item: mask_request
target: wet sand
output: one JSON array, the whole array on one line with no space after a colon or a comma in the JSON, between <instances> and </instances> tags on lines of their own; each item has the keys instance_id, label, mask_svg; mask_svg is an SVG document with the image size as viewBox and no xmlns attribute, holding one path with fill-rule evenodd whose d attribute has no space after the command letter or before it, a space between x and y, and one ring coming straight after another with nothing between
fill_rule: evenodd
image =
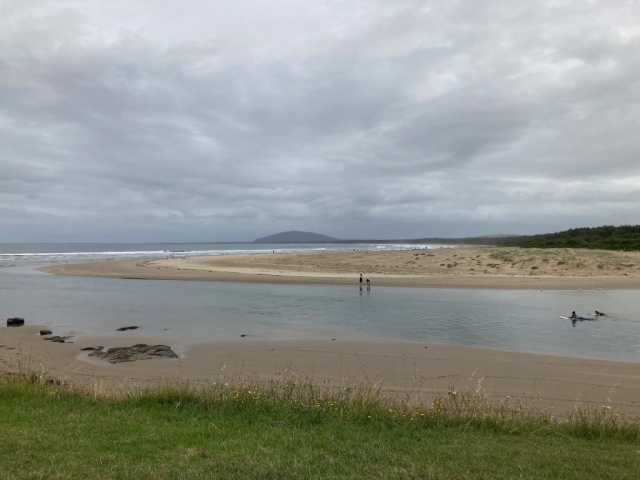
<instances>
[{"instance_id":1,"label":"wet sand","mask_svg":"<svg viewBox=\"0 0 640 480\"><path fill-rule=\"evenodd\" d=\"M340 285L357 284L360 271L377 286L447 288L516 289L548 289L560 290L583 289L604 289L615 290L640 289L640 252L622 252L564 249L525 249L510 247L460 247L423 250L314 252L232 255L100 262L96 263L59 265L43 268L45 272L61 275L139 279L213 281Z\"/></svg>"},{"instance_id":2,"label":"wet sand","mask_svg":"<svg viewBox=\"0 0 640 480\"><path fill-rule=\"evenodd\" d=\"M435 394L445 393L449 388L481 390L493 399L513 398L534 401L543 407L552 406L558 411L565 411L575 406L599 408L606 404L619 411L640 417L640 365L636 364L519 353L476 348L407 342L282 341L268 342L245 340L197 345L180 354L181 359L152 359L112 365L103 360L89 359L79 349L89 346L130 346L136 343L168 343L144 337L141 331L123 332L107 337L94 338L78 337L69 339L75 343L56 344L45 341L37 333L41 327L27 326L14 328L0 328L0 371L44 371L56 378L106 391L151 387L160 382L184 380L205 386L214 382L231 383L241 378L256 380L270 380L286 371L288 375L311 376L314 381L332 385L367 382L379 385L388 393L427 401Z\"/></svg>"}]
</instances>

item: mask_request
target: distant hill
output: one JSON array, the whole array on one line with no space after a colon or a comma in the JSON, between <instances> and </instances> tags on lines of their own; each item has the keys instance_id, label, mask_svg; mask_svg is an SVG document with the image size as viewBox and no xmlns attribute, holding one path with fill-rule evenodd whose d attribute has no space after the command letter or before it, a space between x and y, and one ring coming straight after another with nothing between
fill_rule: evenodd
<instances>
[{"instance_id":1,"label":"distant hill","mask_svg":"<svg viewBox=\"0 0 640 480\"><path fill-rule=\"evenodd\" d=\"M296 231L287 231L264 237L254 240L253 243L311 243L334 242L340 240L324 235L310 232Z\"/></svg>"},{"instance_id":2,"label":"distant hill","mask_svg":"<svg viewBox=\"0 0 640 480\"><path fill-rule=\"evenodd\" d=\"M496 238L513 237L517 237L521 235L517 234L489 234L491 235L486 235L478 237L479 238Z\"/></svg>"},{"instance_id":3,"label":"distant hill","mask_svg":"<svg viewBox=\"0 0 640 480\"><path fill-rule=\"evenodd\" d=\"M438 238L390 239L362 239L342 240L315 233L294 231L280 233L257 239L253 243L314 243L331 242L349 244L371 243L386 244L406 243L411 244L433 244L515 246L530 248L579 248L594 249L640 251L640 225L625 225L623 226L605 226L589 228L578 228L560 232L534 235L508 235L500 234L477 237L453 238Z\"/></svg>"}]
</instances>

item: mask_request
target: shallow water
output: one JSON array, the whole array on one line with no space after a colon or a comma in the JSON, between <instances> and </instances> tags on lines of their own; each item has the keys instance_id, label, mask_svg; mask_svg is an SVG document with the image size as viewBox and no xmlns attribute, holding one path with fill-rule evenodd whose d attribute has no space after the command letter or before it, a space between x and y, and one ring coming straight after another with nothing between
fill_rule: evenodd
<instances>
[{"instance_id":1,"label":"shallow water","mask_svg":"<svg viewBox=\"0 0 640 480\"><path fill-rule=\"evenodd\" d=\"M119 326L138 325L140 335L163 336L177 340L180 348L199 342L240 339L240 334L256 340L311 339L406 341L474 346L504 350L633 362L640 362L640 322L638 318L638 291L523 291L385 288L373 286L371 291L360 291L358 286L318 286L136 280L66 277L59 277L35 273L31 262L0 269L0 313L3 317L22 316L29 324L51 324L56 334L73 331L83 334L111 334ZM580 315L591 313L596 309L610 313L612 317L592 322L580 322L573 328L570 321L558 318L575 310Z\"/></svg>"}]
</instances>

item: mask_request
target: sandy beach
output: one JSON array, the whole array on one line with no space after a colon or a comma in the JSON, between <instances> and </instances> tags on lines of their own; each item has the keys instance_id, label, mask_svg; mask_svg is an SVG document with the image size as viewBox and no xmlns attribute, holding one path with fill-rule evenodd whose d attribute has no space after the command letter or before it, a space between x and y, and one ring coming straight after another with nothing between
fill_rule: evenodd
<instances>
[{"instance_id":1,"label":"sandy beach","mask_svg":"<svg viewBox=\"0 0 640 480\"><path fill-rule=\"evenodd\" d=\"M450 388L480 390L493 399L522 399L562 411L576 406L599 408L605 405L633 415L640 415L640 369L634 364L507 352L476 348L405 342L366 343L331 341L288 341L270 342L240 341L203 344L191 347L177 359L152 359L112 365L103 360L90 359L80 349L90 346L128 346L141 342L152 344L157 340L140 336L134 331L101 338L76 337L63 344L49 343L38 335L39 326L0 328L0 371L43 371L55 378L107 391L150 387L159 382L185 380L205 386L215 382L232 382L242 378L256 380L269 380L280 374L303 376L310 375L314 381L332 385L368 382L378 385L391 394L428 400L432 395L444 393Z\"/></svg>"},{"instance_id":2,"label":"sandy beach","mask_svg":"<svg viewBox=\"0 0 640 480\"><path fill-rule=\"evenodd\" d=\"M562 249L526 249L511 247L459 247L422 250L358 251L255 254L117 261L82 264L55 265L41 270L56 275L151 279L344 285L357 283L360 270L376 286L447 288L516 289L551 289L560 290L583 289L603 289L620 290L640 288L640 252L628 252Z\"/></svg>"},{"instance_id":3,"label":"sandy beach","mask_svg":"<svg viewBox=\"0 0 640 480\"><path fill-rule=\"evenodd\" d=\"M332 385L367 382L381 385L386 392L424 399L452 388L480 390L496 401L509 396L566 411L576 405L600 408L604 405L640 416L640 370L636 364L510 352L468 347L406 342L284 341L254 341L249 339L196 345L179 354L181 358L144 360L114 365L87 356L80 348L99 345L107 347L168 342L146 337L140 331L124 332L101 338L73 337L73 343L55 344L45 341L37 335L38 327L0 328L0 369L9 370L24 368L43 370L56 377L109 389L146 387L161 381L188 380L204 386L213 382L232 382L242 378L269 380L278 374L312 376L314 381ZM174 258L57 265L42 269L50 274L123 278L348 285L357 284L359 271L372 280L372 286L510 289L640 289L640 253L554 249L545 250L481 247L461 247L423 250L283 253Z\"/></svg>"}]
</instances>

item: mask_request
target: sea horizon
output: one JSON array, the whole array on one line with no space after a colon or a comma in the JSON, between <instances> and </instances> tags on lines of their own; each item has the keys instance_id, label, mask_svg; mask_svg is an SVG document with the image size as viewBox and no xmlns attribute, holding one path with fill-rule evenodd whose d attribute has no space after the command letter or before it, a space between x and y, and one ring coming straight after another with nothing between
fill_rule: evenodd
<instances>
[{"instance_id":1,"label":"sea horizon","mask_svg":"<svg viewBox=\"0 0 640 480\"><path fill-rule=\"evenodd\" d=\"M288 253L310 251L389 250L410 249L452 248L452 245L411 244L383 244L367 243L357 244L335 243L275 243L271 244L247 242L215 243L151 243L147 242L129 243L88 243L80 242L68 243L64 242L44 243L12 243L0 243L0 266L13 265L17 262L24 263L54 264L63 262L109 260L164 257L171 256L196 256L269 253Z\"/></svg>"}]
</instances>

